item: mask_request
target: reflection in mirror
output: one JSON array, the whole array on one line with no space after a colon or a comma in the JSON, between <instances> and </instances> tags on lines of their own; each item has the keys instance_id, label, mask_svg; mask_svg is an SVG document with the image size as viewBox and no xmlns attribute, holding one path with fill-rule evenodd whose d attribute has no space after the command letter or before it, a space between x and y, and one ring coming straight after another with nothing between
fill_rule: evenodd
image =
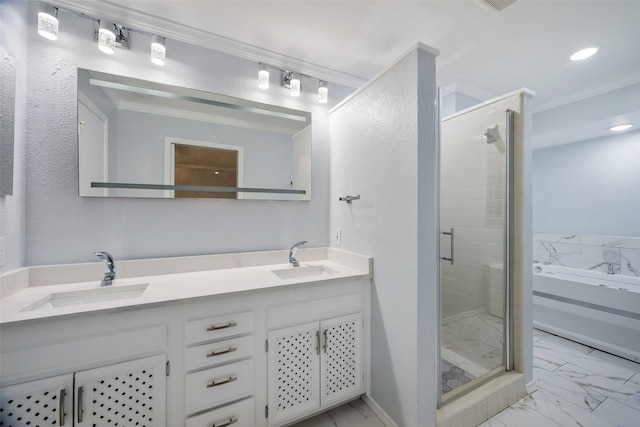
<instances>
[{"instance_id":1,"label":"reflection in mirror","mask_svg":"<svg viewBox=\"0 0 640 427\"><path fill-rule=\"evenodd\" d=\"M78 122L79 196L176 198L185 197L284 200L310 200L311 166L311 113L205 92L81 69L78 69Z\"/></svg>"},{"instance_id":2,"label":"reflection in mirror","mask_svg":"<svg viewBox=\"0 0 640 427\"><path fill-rule=\"evenodd\" d=\"M0 196L13 195L13 178L14 144L15 108L15 83L16 73L14 56L2 46L0 44Z\"/></svg>"}]
</instances>

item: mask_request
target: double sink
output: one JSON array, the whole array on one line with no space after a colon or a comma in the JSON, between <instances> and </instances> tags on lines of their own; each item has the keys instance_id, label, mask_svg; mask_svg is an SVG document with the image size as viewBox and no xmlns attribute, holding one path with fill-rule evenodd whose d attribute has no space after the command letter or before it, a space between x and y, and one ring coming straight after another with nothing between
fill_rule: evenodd
<instances>
[{"instance_id":1,"label":"double sink","mask_svg":"<svg viewBox=\"0 0 640 427\"><path fill-rule=\"evenodd\" d=\"M142 283L138 284L107 286L64 292L55 292L50 294L21 310L25 312L74 306L123 300L130 300L140 298L148 288L149 283ZM337 272L323 265L306 265L304 266L274 269L269 271L282 280L318 278L335 274Z\"/></svg>"}]
</instances>

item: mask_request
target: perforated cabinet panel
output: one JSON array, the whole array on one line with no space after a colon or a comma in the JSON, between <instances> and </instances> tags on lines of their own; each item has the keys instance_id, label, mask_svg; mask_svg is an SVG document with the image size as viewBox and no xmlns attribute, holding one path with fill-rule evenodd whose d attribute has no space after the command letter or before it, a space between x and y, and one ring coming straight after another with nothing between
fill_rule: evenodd
<instances>
[{"instance_id":1,"label":"perforated cabinet panel","mask_svg":"<svg viewBox=\"0 0 640 427\"><path fill-rule=\"evenodd\" d=\"M290 419L320 407L319 391L318 321L300 326L280 329L269 333L269 406L270 410L269 421L271 425Z\"/></svg>"},{"instance_id":2,"label":"perforated cabinet panel","mask_svg":"<svg viewBox=\"0 0 640 427\"><path fill-rule=\"evenodd\" d=\"M346 316L321 322L321 328L323 336L322 369L322 391L321 396L323 406L350 396L354 396L364 392L364 384L362 350L362 316L358 315Z\"/></svg>"},{"instance_id":3,"label":"perforated cabinet panel","mask_svg":"<svg viewBox=\"0 0 640 427\"><path fill-rule=\"evenodd\" d=\"M71 407L72 375L65 375L56 377L5 387L0 390L1 397L0 404L0 427L22 427L26 426L33 427L71 426ZM61 420L61 411L63 414Z\"/></svg>"},{"instance_id":4,"label":"perforated cabinet panel","mask_svg":"<svg viewBox=\"0 0 640 427\"><path fill-rule=\"evenodd\" d=\"M132 426L153 427L165 425L165 356L155 356L77 373L75 377L76 415L76 426L108 427L128 427ZM81 410L82 418L81 423L78 414ZM82 405L79 409L78 403Z\"/></svg>"}]
</instances>

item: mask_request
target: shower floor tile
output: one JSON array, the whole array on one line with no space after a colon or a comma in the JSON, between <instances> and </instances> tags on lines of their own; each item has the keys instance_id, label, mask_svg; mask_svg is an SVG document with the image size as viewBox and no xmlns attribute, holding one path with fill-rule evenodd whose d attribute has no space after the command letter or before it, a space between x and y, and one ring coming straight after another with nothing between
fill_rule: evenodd
<instances>
[{"instance_id":1,"label":"shower floor tile","mask_svg":"<svg viewBox=\"0 0 640 427\"><path fill-rule=\"evenodd\" d=\"M477 378L502 365L502 348L503 322L500 318L484 313L474 313L467 317L452 321L445 321L442 327L441 337L442 345L441 354L442 358L458 366Z\"/></svg>"}]
</instances>

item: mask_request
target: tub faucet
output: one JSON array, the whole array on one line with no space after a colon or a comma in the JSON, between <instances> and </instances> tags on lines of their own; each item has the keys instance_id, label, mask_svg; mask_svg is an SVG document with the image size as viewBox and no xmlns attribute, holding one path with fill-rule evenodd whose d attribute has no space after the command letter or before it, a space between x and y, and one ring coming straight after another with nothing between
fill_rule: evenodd
<instances>
[{"instance_id":1,"label":"tub faucet","mask_svg":"<svg viewBox=\"0 0 640 427\"><path fill-rule=\"evenodd\" d=\"M309 242L305 241L300 241L292 245L292 246L289 253L289 260L290 264L294 267L299 267L299 263L295 257L298 247L299 247Z\"/></svg>"},{"instance_id":2,"label":"tub faucet","mask_svg":"<svg viewBox=\"0 0 640 427\"><path fill-rule=\"evenodd\" d=\"M615 267L616 265L620 265L619 262L615 262L619 259L619 254L614 250L608 249L603 252L603 259L605 264L607 264L608 270L607 268L607 273L612 275L615 274Z\"/></svg>"},{"instance_id":3,"label":"tub faucet","mask_svg":"<svg viewBox=\"0 0 640 427\"><path fill-rule=\"evenodd\" d=\"M112 256L108 252L100 251L98 252L94 252L94 255L98 256L102 260L105 262L105 266L106 270L103 278L101 282L101 286L111 286L113 281L116 277L114 261Z\"/></svg>"}]
</instances>

